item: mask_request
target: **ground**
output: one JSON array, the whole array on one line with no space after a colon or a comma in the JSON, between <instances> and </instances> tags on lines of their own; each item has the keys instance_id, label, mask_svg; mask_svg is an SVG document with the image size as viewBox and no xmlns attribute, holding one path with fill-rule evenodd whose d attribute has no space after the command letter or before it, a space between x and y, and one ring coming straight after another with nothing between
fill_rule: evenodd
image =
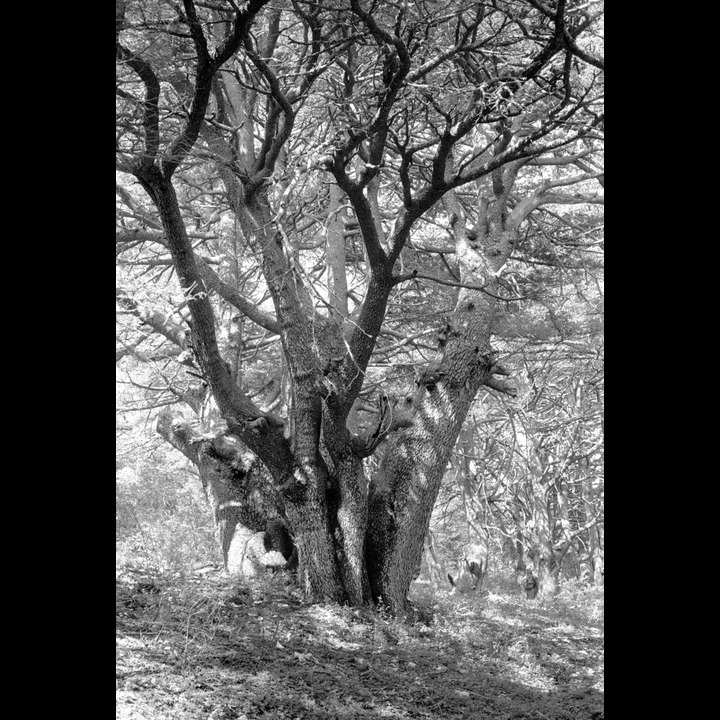
<instances>
[{"instance_id":1,"label":"ground","mask_svg":"<svg viewBox=\"0 0 720 720\"><path fill-rule=\"evenodd\" d=\"M148 578L124 571L116 581L117 641L116 720L252 720L259 718L286 720L360 720L372 718L446 720L602 720L604 709L602 596L577 588L554 601L529 601L514 594L485 591L467 597L415 590L425 621L405 624L378 612L302 602L280 576L262 579L249 588L240 588L217 569L189 578Z\"/></svg>"}]
</instances>

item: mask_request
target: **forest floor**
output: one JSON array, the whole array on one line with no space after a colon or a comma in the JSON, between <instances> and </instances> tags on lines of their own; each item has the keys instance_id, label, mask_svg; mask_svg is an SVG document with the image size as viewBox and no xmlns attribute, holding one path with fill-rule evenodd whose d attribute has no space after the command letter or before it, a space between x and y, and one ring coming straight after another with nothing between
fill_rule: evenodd
<instances>
[{"instance_id":1,"label":"forest floor","mask_svg":"<svg viewBox=\"0 0 720 720\"><path fill-rule=\"evenodd\" d=\"M253 720L264 717L282 720L360 720L372 718L446 720L599 720L604 717L604 634L602 597L598 590L576 591L563 599L542 602L486 591L469 597L438 592L419 599L433 616L426 623L404 624L377 612L302 602L280 578L266 579L242 591L218 570L188 579L148 579L131 572L120 573L116 582L116 719L123 720Z\"/></svg>"}]
</instances>

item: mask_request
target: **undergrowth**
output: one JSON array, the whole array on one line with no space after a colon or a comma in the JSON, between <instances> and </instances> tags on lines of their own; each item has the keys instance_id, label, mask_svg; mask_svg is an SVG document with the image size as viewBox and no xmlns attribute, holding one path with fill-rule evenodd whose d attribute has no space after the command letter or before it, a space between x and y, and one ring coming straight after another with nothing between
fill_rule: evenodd
<instances>
[{"instance_id":1,"label":"undergrowth","mask_svg":"<svg viewBox=\"0 0 720 720\"><path fill-rule=\"evenodd\" d=\"M264 577L242 586L217 567L191 573L149 572L127 567L119 569L116 587L117 639L117 717L123 720L197 720L250 720L258 717L285 720L360 720L372 718L472 719L596 720L603 717L603 652L601 591L567 583L556 599L539 603L488 589L477 594L459 595L421 585L413 589L414 602L427 610L425 622L406 623L374 610L305 602L282 574Z\"/></svg>"}]
</instances>

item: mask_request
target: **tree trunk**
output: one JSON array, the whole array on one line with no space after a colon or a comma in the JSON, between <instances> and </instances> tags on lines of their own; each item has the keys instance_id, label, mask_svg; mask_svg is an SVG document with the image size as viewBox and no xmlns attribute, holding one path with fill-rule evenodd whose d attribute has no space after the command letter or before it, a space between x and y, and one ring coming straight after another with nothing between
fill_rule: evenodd
<instances>
[{"instance_id":1,"label":"tree trunk","mask_svg":"<svg viewBox=\"0 0 720 720\"><path fill-rule=\"evenodd\" d=\"M365 556L365 542L368 517L367 481L361 459L354 452L348 451L345 457L335 465L340 492L337 510L336 552L344 587L350 604L363 605L371 602L370 584Z\"/></svg>"},{"instance_id":2,"label":"tree trunk","mask_svg":"<svg viewBox=\"0 0 720 720\"><path fill-rule=\"evenodd\" d=\"M530 534L531 540L529 555L532 561L533 569L538 582L538 594L541 599L554 595L556 590L557 567L553 547L553 520L550 512L547 481L543 469L543 465L538 453L537 442L533 437L526 437L526 450L529 461L529 473L530 501L532 505L532 525Z\"/></svg>"},{"instance_id":3,"label":"tree trunk","mask_svg":"<svg viewBox=\"0 0 720 720\"><path fill-rule=\"evenodd\" d=\"M255 533L266 530L270 521L281 519L282 499L274 489L266 470L256 457L241 447L239 443L222 436L202 436L192 430L186 421L173 417L169 411L164 411L158 418L157 429L164 439L181 452L197 466L204 492L212 513L217 541L221 550L225 567L232 573L239 571L245 543ZM283 553L288 560L291 553Z\"/></svg>"},{"instance_id":4,"label":"tree trunk","mask_svg":"<svg viewBox=\"0 0 720 720\"><path fill-rule=\"evenodd\" d=\"M272 296L280 328L280 335L291 382L288 410L289 423L285 433L292 460L278 467L287 518L293 533L299 557L298 579L306 594L343 602L348 600L348 589L342 584L343 574L339 567L333 510L330 506L334 490L340 483L339 477L330 473L321 451L323 415L321 363L338 343L339 326L316 315L312 302L294 263L294 254L280 219L273 217L266 195L259 191L239 215L245 236L263 258L263 272ZM357 598L355 588L351 588L351 596ZM314 325L322 323L324 332ZM346 533L350 534L347 522Z\"/></svg>"},{"instance_id":5,"label":"tree trunk","mask_svg":"<svg viewBox=\"0 0 720 720\"><path fill-rule=\"evenodd\" d=\"M503 108L522 110L532 83L556 56L578 34L565 29L563 12L557 13L555 34L508 77L464 64L467 108L427 104L426 127L412 145L399 139L397 121L426 101L416 90L459 68L453 55L477 51L471 41L486 16L459 18L457 46L430 63L397 33L391 38L359 4L307 13L290 4L253 0L227 10L188 2L181 17L169 22L170 60L156 27L149 47L132 35L131 50L120 43L126 3L116 0L116 57L135 74L145 97L121 93L128 110L118 142L122 170L134 174L156 207L189 315L192 352L227 428L227 437L195 435L187 425L164 416L157 429L199 466L226 563L234 567L233 546L246 547L250 537L280 517L293 535L300 584L309 596L359 603L381 599L394 611L407 611L407 593L418 566L434 503L460 428L481 385L511 392L500 379L490 342L503 267L517 244L519 224L536 207L564 196L546 193L552 184L508 205L517 170L534 156L561 148L573 138L555 132L581 108L568 85L563 103L554 110L553 86L544 102L533 98L524 109L547 108L550 120L506 116ZM440 200L447 201L462 289L438 339L438 354L408 394L412 420L390 440L370 486L362 463L391 431L382 411L372 435L358 439L347 430L346 419L361 390L386 316L390 292L409 277L395 272L403 250L419 220ZM195 162L214 157L230 205L247 246L257 259L276 312L273 318L208 271L190 243L172 177L193 151ZM213 290L267 330L279 335L290 385L284 419L258 408L244 391L218 345ZM287 236L306 205L302 194L286 203L302 171L311 179L321 166L335 177L326 243L331 293L317 298L308 290L295 239ZM337 208L347 196L361 229L368 273L365 298L348 318L344 235ZM388 61L375 94L354 91L358 71L373 61L373 43L362 44L349 32L341 45L326 42L340 21L352 17L360 33L378 43ZM466 231L464 214L452 190L479 180L482 193L476 228ZM327 114L322 111L338 78L342 67L344 87ZM396 218L389 218L386 205L396 202L387 182L403 192ZM295 39L305 32L312 44L294 56ZM573 139L581 139L600 118L590 123L579 121ZM430 23L425 33L436 45L444 35ZM162 89L176 81L177 104ZM316 138L308 144L293 142L303 132ZM453 149L464 157L458 168L453 167ZM411 22L434 22L421 11ZM476 84L487 71L487 94ZM505 99L492 90L498 80ZM281 169L285 152L293 161ZM196 147L201 135L209 144Z\"/></svg>"},{"instance_id":6,"label":"tree trunk","mask_svg":"<svg viewBox=\"0 0 720 720\"><path fill-rule=\"evenodd\" d=\"M265 477L292 534L298 552L298 581L308 595L356 604L380 599L394 611L407 612L407 593L419 563L432 509L456 439L478 389L494 380L495 360L490 344L498 288L496 275L517 240L517 231L504 228L504 214L496 207L485 207L482 224L475 232L466 232L460 214L455 214L457 255L462 278L486 289L462 288L455 310L439 333L437 357L416 380L416 389L409 400L414 419L390 441L368 494L361 454L345 427L346 409L321 400L326 386L321 366L334 357L341 342L338 324L318 317L293 265L293 254L279 218L273 216L264 193L257 192L250 203L237 208L245 238L263 256L263 270L275 305L281 340L291 379L287 427L266 413L261 413L238 388L219 353L214 333L213 313L184 228L172 184L157 174L148 173L142 181L158 207L181 283L191 298L193 348L230 432L260 457L267 469ZM203 446L196 456L216 481L207 485L226 562L240 512L229 499L237 471L226 467L232 460L216 457L217 446ZM260 520L242 524L251 530L263 529ZM323 444L329 453L330 468L321 451Z\"/></svg>"},{"instance_id":7,"label":"tree trunk","mask_svg":"<svg viewBox=\"0 0 720 720\"><path fill-rule=\"evenodd\" d=\"M494 203L481 207L481 218L477 228L467 232L459 205L453 214L458 262L462 281L485 287L484 291L467 288L461 290L453 313L439 333L437 356L416 380L417 387L412 397L413 421L410 427L400 432L390 441L371 486L369 503L368 566L373 597L401 613L409 611L407 596L414 570L419 562L433 507L455 443L474 398L482 385L491 382L496 360L490 345L498 288L496 274L506 261L518 238L517 231L505 227L504 198L496 194Z\"/></svg>"}]
</instances>

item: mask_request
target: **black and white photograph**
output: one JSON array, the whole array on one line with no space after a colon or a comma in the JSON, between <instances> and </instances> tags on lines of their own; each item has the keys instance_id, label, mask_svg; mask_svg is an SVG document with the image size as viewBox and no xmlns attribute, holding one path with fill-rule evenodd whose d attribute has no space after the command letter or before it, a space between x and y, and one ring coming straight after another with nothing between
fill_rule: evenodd
<instances>
[{"instance_id":1,"label":"black and white photograph","mask_svg":"<svg viewBox=\"0 0 720 720\"><path fill-rule=\"evenodd\" d=\"M116 0L116 574L116 720L604 720L604 0Z\"/></svg>"}]
</instances>

